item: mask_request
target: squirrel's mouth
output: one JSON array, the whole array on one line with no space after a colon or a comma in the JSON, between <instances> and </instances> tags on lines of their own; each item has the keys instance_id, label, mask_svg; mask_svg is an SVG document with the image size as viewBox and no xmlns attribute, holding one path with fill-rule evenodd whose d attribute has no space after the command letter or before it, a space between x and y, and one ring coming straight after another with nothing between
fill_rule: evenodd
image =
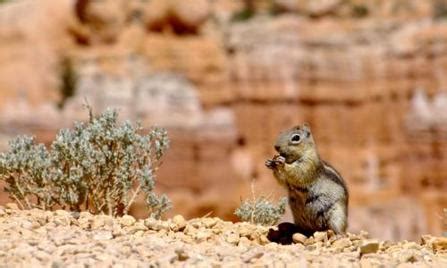
<instances>
[{"instance_id":1,"label":"squirrel's mouth","mask_svg":"<svg viewBox=\"0 0 447 268\"><path fill-rule=\"evenodd\" d=\"M286 163L290 164L292 162L294 161L291 161L291 157L288 155L282 152L283 153L279 152L279 156L283 157L285 159Z\"/></svg>"},{"instance_id":2,"label":"squirrel's mouth","mask_svg":"<svg viewBox=\"0 0 447 268\"><path fill-rule=\"evenodd\" d=\"M286 163L290 164L297 161L301 161L302 157L298 157L291 155L286 154L286 153L283 152L278 154L286 159Z\"/></svg>"},{"instance_id":3,"label":"squirrel's mouth","mask_svg":"<svg viewBox=\"0 0 447 268\"><path fill-rule=\"evenodd\" d=\"M278 152L279 156L286 158L284 159L289 159L290 158L286 153L282 152Z\"/></svg>"}]
</instances>

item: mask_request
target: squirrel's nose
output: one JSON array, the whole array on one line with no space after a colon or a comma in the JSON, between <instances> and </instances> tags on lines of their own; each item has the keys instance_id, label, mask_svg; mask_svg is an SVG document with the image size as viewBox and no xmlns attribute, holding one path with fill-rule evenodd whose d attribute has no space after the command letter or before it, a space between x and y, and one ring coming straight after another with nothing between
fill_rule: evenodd
<instances>
[{"instance_id":1,"label":"squirrel's nose","mask_svg":"<svg viewBox=\"0 0 447 268\"><path fill-rule=\"evenodd\" d=\"M276 151L279 151L280 147L279 145L275 145L274 147Z\"/></svg>"}]
</instances>

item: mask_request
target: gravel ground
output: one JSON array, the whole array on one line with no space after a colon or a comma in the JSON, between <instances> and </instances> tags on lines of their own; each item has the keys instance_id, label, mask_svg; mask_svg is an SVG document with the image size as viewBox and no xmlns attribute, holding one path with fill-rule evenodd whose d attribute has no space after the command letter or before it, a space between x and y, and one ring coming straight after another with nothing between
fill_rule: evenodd
<instances>
[{"instance_id":1,"label":"gravel ground","mask_svg":"<svg viewBox=\"0 0 447 268\"><path fill-rule=\"evenodd\" d=\"M374 267L378 266L387 267L447 267L447 238L427 236L423 236L420 243L406 241L394 243L370 239L366 233L336 236L329 232L317 232L311 237L307 238L299 234L294 234L294 245L281 245L269 242L266 236L269 228L243 223L234 224L215 218L203 218L186 221L179 215L166 221L159 221L151 219L137 220L130 216L115 218L103 215L95 216L85 212L79 213L72 213L64 211L18 210L14 204L9 204L0 208L0 267L130 267L222 267L307 267Z\"/></svg>"}]
</instances>

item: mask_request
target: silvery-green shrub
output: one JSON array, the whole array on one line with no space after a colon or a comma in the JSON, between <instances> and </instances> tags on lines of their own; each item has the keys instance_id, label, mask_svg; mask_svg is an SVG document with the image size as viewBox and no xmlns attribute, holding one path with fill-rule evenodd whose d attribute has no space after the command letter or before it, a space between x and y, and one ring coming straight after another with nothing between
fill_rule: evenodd
<instances>
[{"instance_id":1,"label":"silvery-green shrub","mask_svg":"<svg viewBox=\"0 0 447 268\"><path fill-rule=\"evenodd\" d=\"M155 172L161 163L161 159L170 144L165 129L152 128L147 135L142 135L143 130L140 125L134 125L128 122L122 124L118 123L118 113L113 110L108 110L97 117L93 116L90 108L90 118L88 122L76 122L73 129L64 129L59 132L48 150L44 145L35 143L32 137L20 136L10 142L10 151L0 154L0 179L6 182L5 190L9 193L11 198L17 201L21 207L26 208L38 207L44 209L51 209L55 207L61 207L76 211L87 210L93 213L103 213L116 216L127 214L131 205L140 193L144 194L146 202L153 217L160 217L162 213L170 208L170 201L165 195L159 196L154 193L155 179Z\"/></svg>"}]
</instances>

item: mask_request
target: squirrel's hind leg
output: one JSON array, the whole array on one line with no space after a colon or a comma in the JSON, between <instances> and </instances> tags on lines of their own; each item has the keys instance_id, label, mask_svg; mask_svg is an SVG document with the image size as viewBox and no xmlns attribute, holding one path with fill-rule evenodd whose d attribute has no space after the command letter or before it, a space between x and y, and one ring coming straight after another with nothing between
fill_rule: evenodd
<instances>
[{"instance_id":1,"label":"squirrel's hind leg","mask_svg":"<svg viewBox=\"0 0 447 268\"><path fill-rule=\"evenodd\" d=\"M333 230L336 234L342 234L346 232L347 224L346 209L347 209L344 204L343 204L339 201L338 203L334 204L333 208L331 209L328 221L329 229Z\"/></svg>"}]
</instances>

